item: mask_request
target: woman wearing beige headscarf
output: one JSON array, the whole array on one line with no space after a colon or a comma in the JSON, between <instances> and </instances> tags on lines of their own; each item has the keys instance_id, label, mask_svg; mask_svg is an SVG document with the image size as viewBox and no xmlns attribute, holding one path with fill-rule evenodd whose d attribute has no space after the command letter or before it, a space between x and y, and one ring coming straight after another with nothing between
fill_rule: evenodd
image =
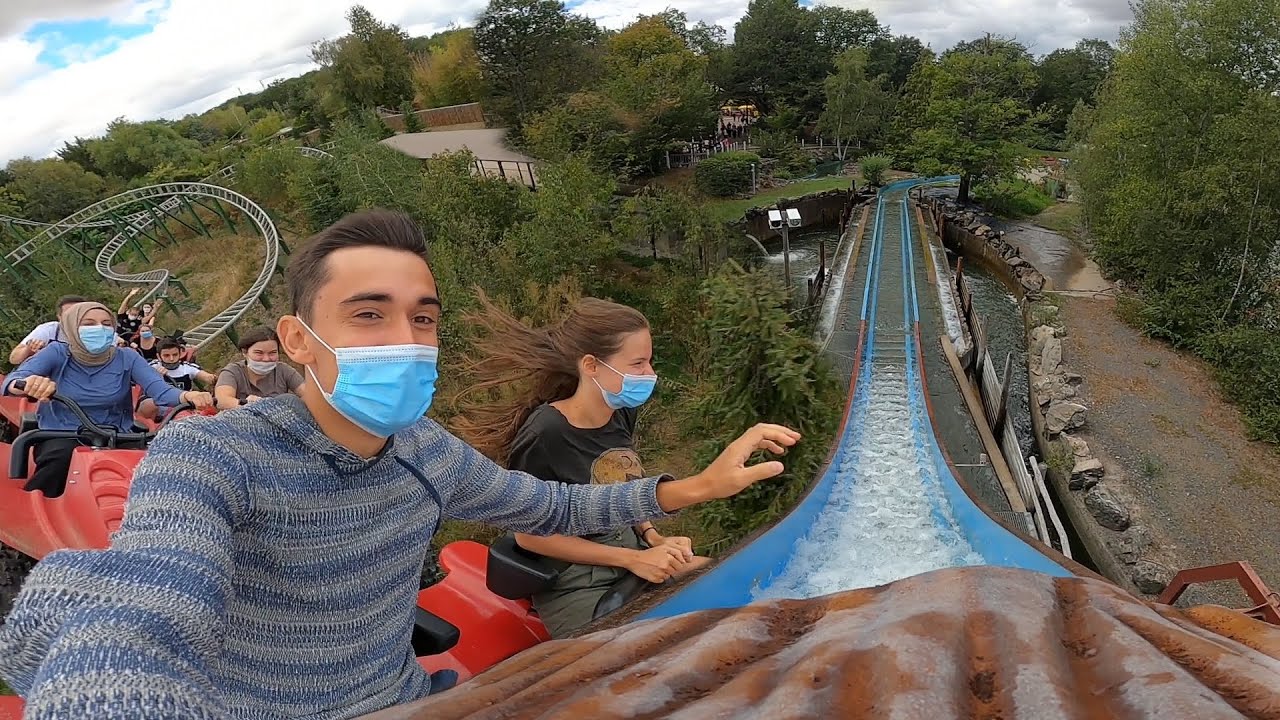
<instances>
[{"instance_id":1,"label":"woman wearing beige headscarf","mask_svg":"<svg viewBox=\"0 0 1280 720\"><path fill-rule=\"evenodd\" d=\"M61 336L67 341L52 343L30 358L6 378L3 392L12 395L25 395L37 400L46 400L56 393L77 403L95 423L129 433L134 427L131 387L136 383L150 396L171 406L187 401L198 407L208 407L213 402L209 393L181 392L167 383L164 378L132 349L116 347L115 317L104 305L93 301L71 305L61 317ZM76 439L50 439L35 445L36 467L24 489L43 491L47 497L58 497L64 489L72 453L79 443ZM65 406L55 402L42 402L38 409L39 428L51 430L77 430L81 422ZM13 387L18 380L25 381L22 389Z\"/></svg>"}]
</instances>

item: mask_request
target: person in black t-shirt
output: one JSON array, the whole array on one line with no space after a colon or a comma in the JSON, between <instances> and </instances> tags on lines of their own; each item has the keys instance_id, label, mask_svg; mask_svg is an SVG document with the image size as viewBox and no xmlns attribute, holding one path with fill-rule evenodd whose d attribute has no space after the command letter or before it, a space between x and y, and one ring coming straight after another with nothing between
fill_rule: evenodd
<instances>
[{"instance_id":1,"label":"person in black t-shirt","mask_svg":"<svg viewBox=\"0 0 1280 720\"><path fill-rule=\"evenodd\" d=\"M119 336L129 343L133 342L136 338L139 328L143 323L144 319L141 307L129 305L133 298L140 292L140 288L132 288L121 303L117 311L116 326Z\"/></svg>"},{"instance_id":2,"label":"person in black t-shirt","mask_svg":"<svg viewBox=\"0 0 1280 720\"><path fill-rule=\"evenodd\" d=\"M130 346L134 349L145 359L149 362L153 362L159 359L159 341L155 336L154 330L151 325L144 323L138 326L138 332Z\"/></svg>"},{"instance_id":3,"label":"person in black t-shirt","mask_svg":"<svg viewBox=\"0 0 1280 720\"><path fill-rule=\"evenodd\" d=\"M492 387L519 378L529 378L528 391L512 405L474 404L458 423L463 438L514 470L523 471L552 482L609 484L647 477L634 446L638 409L650 396L658 380L652 366L652 340L646 318L632 308L593 298L581 299L562 322L548 329L531 329L482 298L484 312L472 318L490 333L477 345L483 358L471 368L478 387ZM709 559L695 555L688 537L665 537L648 522L630 528L586 537L515 535L522 548L558 562L560 574L552 587L532 597L534 608L553 637L562 637L599 617L601 599L632 574L656 584L705 566Z\"/></svg>"}]
</instances>

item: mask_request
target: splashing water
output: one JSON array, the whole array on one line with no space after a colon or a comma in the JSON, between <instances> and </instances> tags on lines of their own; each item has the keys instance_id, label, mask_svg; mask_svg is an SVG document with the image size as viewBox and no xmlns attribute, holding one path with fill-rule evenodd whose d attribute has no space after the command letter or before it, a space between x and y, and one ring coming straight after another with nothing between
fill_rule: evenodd
<instances>
[{"instance_id":1,"label":"splashing water","mask_svg":"<svg viewBox=\"0 0 1280 720\"><path fill-rule=\"evenodd\" d=\"M901 365L877 365L859 395L841 451L832 468L838 474L828 502L807 536L799 540L784 571L766 585L753 591L753 599L778 598L808 598L839 591L879 585L905 577L947 567L983 564L983 558L973 550L956 526L922 437L921 420L909 400L907 373Z\"/></svg>"}]
</instances>

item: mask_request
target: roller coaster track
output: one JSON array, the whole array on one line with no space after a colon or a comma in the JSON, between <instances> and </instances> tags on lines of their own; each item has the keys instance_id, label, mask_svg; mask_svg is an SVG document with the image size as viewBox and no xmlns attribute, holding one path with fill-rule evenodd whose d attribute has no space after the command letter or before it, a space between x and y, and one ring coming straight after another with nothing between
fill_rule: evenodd
<instances>
[{"instance_id":1,"label":"roller coaster track","mask_svg":"<svg viewBox=\"0 0 1280 720\"><path fill-rule=\"evenodd\" d=\"M255 224L264 241L264 259L256 279L246 291L227 308L200 324L184 331L183 336L196 349L202 348L227 331L262 296L278 264L280 245L278 229L265 210L243 195L223 186L235 180L235 166L230 164L198 182L180 182L151 185L122 193L86 207L55 223L44 223L0 215L0 223L42 228L39 233L9 251L5 257L7 264L0 272L9 272L35 255L39 248L72 232L90 228L122 228L102 247L95 260L95 270L105 279L121 283L146 284L149 288L137 302L141 303L166 293L172 274L168 269L156 269L135 273L117 272L114 268L117 255L126 245L143 235L157 223L176 215L188 198L212 199L231 206ZM298 149L305 156L318 159L332 157L326 151L304 146ZM146 200L155 203L141 211L120 215L116 211L131 208Z\"/></svg>"}]
</instances>

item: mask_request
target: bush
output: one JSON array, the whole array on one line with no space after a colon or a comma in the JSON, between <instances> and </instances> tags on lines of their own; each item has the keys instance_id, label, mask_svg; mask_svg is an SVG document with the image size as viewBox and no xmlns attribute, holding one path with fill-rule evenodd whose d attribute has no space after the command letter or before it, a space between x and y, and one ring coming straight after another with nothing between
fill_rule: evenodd
<instances>
[{"instance_id":1,"label":"bush","mask_svg":"<svg viewBox=\"0 0 1280 720\"><path fill-rule=\"evenodd\" d=\"M1038 188L1023 179L1001 180L995 184L985 183L975 188L975 198L989 211L997 215L1009 218L1019 218L1030 217L1038 214L1054 204L1054 200Z\"/></svg>"},{"instance_id":2,"label":"bush","mask_svg":"<svg viewBox=\"0 0 1280 720\"><path fill-rule=\"evenodd\" d=\"M1280 443L1280 339L1275 333L1259 328L1241 326L1205 335L1197 343L1199 353L1213 364L1224 394L1244 411L1246 422L1251 438L1272 443Z\"/></svg>"},{"instance_id":3,"label":"bush","mask_svg":"<svg viewBox=\"0 0 1280 720\"><path fill-rule=\"evenodd\" d=\"M414 107L412 101L406 101L400 106L400 111L403 115L404 119L405 133L416 133L421 132L425 129L421 120L415 113Z\"/></svg>"},{"instance_id":4,"label":"bush","mask_svg":"<svg viewBox=\"0 0 1280 720\"><path fill-rule=\"evenodd\" d=\"M751 191L752 167L760 163L761 157L752 152L732 151L715 155L699 163L695 168L694 178L696 187L702 192L708 195L724 197Z\"/></svg>"},{"instance_id":5,"label":"bush","mask_svg":"<svg viewBox=\"0 0 1280 720\"><path fill-rule=\"evenodd\" d=\"M860 171L866 183L873 187L879 187L883 184L887 171L891 168L893 160L888 156L877 154L871 154L862 157L859 162Z\"/></svg>"},{"instance_id":6,"label":"bush","mask_svg":"<svg viewBox=\"0 0 1280 720\"><path fill-rule=\"evenodd\" d=\"M813 343L806 328L795 326L787 307L786 292L767 270L745 272L731 261L702 285L703 310L694 347L701 384L694 410L702 425L700 436L709 438L699 459L701 465L708 463L739 434L764 418L800 431L806 439L783 458L788 470L778 479L754 486L735 497L698 507L697 513L702 524L715 526L731 541L776 518L791 507L815 475L827 456L837 426L840 390L818 347Z\"/></svg>"}]
</instances>

